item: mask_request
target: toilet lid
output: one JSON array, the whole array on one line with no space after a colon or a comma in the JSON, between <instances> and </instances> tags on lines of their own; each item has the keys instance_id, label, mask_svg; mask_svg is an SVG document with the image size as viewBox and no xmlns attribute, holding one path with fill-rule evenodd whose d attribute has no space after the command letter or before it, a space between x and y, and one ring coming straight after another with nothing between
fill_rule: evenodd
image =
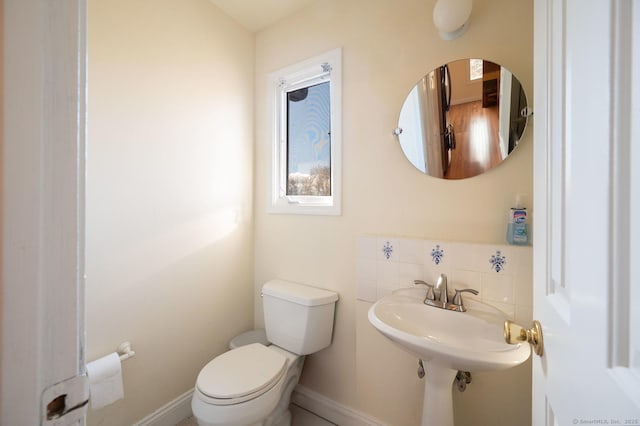
<instances>
[{"instance_id":1,"label":"toilet lid","mask_svg":"<svg viewBox=\"0 0 640 426\"><path fill-rule=\"evenodd\" d=\"M197 379L197 387L205 395L212 398L224 399L237 398L265 391L269 389L282 375L286 368L287 360L283 355L270 349L258 343L252 343L226 352L212 360L202 369Z\"/></svg>"}]
</instances>

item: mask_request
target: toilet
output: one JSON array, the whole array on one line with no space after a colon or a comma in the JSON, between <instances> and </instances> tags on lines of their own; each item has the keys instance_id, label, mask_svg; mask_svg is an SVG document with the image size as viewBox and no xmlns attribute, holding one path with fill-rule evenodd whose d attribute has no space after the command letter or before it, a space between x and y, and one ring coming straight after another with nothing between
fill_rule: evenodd
<instances>
[{"instance_id":1,"label":"toilet","mask_svg":"<svg viewBox=\"0 0 640 426\"><path fill-rule=\"evenodd\" d=\"M192 410L199 426L289 426L291 422L289 407L291 394L300 377L306 355L317 352L329 346L332 338L335 304L338 299L338 293L283 280L272 280L262 286L262 296L266 336L259 331L245 333L233 339L230 345L232 349L216 357L205 366L198 375L192 402Z\"/></svg>"}]
</instances>

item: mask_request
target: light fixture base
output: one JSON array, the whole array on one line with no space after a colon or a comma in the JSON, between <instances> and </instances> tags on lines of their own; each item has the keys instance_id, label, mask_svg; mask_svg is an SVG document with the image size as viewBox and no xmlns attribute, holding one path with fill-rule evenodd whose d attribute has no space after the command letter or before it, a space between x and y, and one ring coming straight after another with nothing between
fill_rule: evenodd
<instances>
[{"instance_id":1,"label":"light fixture base","mask_svg":"<svg viewBox=\"0 0 640 426\"><path fill-rule=\"evenodd\" d=\"M469 21L466 21L461 27L456 30L450 32L440 31L439 32L440 37L444 40L450 41L455 39L459 37L465 33L469 26Z\"/></svg>"}]
</instances>

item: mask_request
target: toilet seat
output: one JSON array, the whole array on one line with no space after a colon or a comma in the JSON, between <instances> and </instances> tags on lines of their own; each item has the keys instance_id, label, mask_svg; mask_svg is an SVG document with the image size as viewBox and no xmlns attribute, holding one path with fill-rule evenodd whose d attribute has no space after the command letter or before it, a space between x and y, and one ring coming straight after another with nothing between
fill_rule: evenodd
<instances>
[{"instance_id":1,"label":"toilet seat","mask_svg":"<svg viewBox=\"0 0 640 426\"><path fill-rule=\"evenodd\" d=\"M196 386L208 403L216 405L226 405L237 404L257 397L265 393L281 380L287 369L287 357L258 343L253 343L224 353L211 361L204 367L198 376Z\"/></svg>"}]
</instances>

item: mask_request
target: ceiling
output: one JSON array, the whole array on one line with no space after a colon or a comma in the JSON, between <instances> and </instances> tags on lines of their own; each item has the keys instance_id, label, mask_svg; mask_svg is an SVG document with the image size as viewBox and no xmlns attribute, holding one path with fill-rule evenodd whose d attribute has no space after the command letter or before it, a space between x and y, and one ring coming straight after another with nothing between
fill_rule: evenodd
<instances>
[{"instance_id":1,"label":"ceiling","mask_svg":"<svg viewBox=\"0 0 640 426\"><path fill-rule=\"evenodd\" d=\"M310 4L317 0L209 0L214 4L249 30L256 32Z\"/></svg>"}]
</instances>

